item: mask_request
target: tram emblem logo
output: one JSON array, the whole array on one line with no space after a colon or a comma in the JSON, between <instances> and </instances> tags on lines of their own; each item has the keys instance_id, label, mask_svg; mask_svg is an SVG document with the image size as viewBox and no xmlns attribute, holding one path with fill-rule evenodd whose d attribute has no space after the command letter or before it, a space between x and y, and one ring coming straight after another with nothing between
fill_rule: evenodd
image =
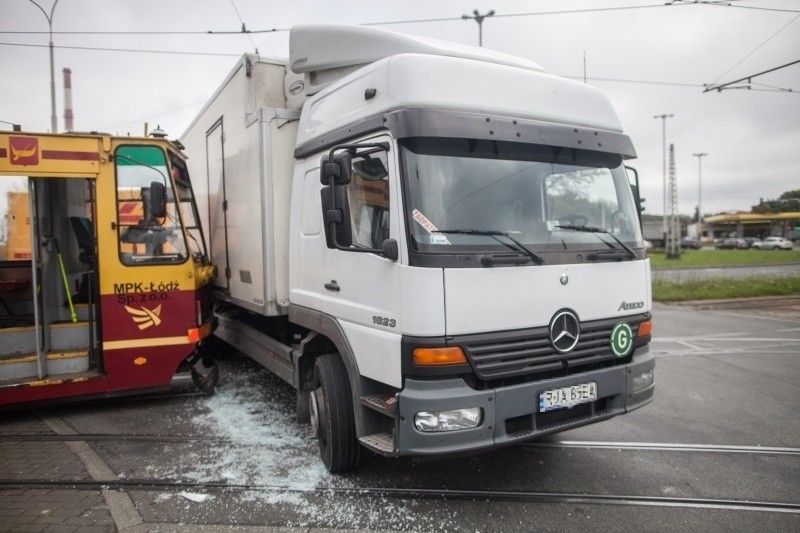
<instances>
[{"instance_id":1,"label":"tram emblem logo","mask_svg":"<svg viewBox=\"0 0 800 533\"><path fill-rule=\"evenodd\" d=\"M13 165L39 165L39 145L38 138L32 137L9 137L10 161Z\"/></svg>"},{"instance_id":2,"label":"tram emblem logo","mask_svg":"<svg viewBox=\"0 0 800 533\"><path fill-rule=\"evenodd\" d=\"M162 306L160 303L158 306L153 309L148 309L144 306L138 309L125 305L126 311L130 314L133 320L137 325L140 330L144 330L150 327L159 325L162 321L160 317Z\"/></svg>"}]
</instances>

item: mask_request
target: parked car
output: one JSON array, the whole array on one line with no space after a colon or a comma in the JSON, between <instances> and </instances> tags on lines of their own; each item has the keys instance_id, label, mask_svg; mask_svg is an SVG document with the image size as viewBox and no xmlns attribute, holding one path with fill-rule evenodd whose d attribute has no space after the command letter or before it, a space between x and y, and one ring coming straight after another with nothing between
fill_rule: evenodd
<instances>
[{"instance_id":1,"label":"parked car","mask_svg":"<svg viewBox=\"0 0 800 533\"><path fill-rule=\"evenodd\" d=\"M752 247L758 249L780 249L791 250L793 247L793 243L789 240L782 237L768 237L763 240L754 243Z\"/></svg>"},{"instance_id":2,"label":"parked car","mask_svg":"<svg viewBox=\"0 0 800 533\"><path fill-rule=\"evenodd\" d=\"M681 240L680 244L681 248L699 249L702 248L702 244L699 240L695 238L686 237Z\"/></svg>"},{"instance_id":3,"label":"parked car","mask_svg":"<svg viewBox=\"0 0 800 533\"><path fill-rule=\"evenodd\" d=\"M748 249L748 244L744 239L738 238L728 238L721 242L716 245L716 249Z\"/></svg>"},{"instance_id":4,"label":"parked car","mask_svg":"<svg viewBox=\"0 0 800 533\"><path fill-rule=\"evenodd\" d=\"M749 237L745 237L744 239L748 245L749 248L754 246L753 245L757 242L759 242L759 238Z\"/></svg>"}]
</instances>

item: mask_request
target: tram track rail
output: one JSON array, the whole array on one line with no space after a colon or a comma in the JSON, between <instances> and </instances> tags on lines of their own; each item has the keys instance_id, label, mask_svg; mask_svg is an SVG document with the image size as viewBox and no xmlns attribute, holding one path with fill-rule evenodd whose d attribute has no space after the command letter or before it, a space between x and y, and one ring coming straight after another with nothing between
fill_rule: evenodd
<instances>
[{"instance_id":1,"label":"tram track rail","mask_svg":"<svg viewBox=\"0 0 800 533\"><path fill-rule=\"evenodd\" d=\"M84 481L58 481L36 480L0 481L0 490L30 489L51 490L87 490L94 491L107 490L175 492L196 491L219 493L271 492L294 493L305 495L390 498L395 499L421 499L562 504L579 504L712 509L720 510L800 514L800 503L709 498L693 498L635 495L622 495L556 492L479 490L473 489L442 489L375 487L322 487L303 489L278 485L232 484L221 482L205 482L126 479L110 482Z\"/></svg>"},{"instance_id":2,"label":"tram track rail","mask_svg":"<svg viewBox=\"0 0 800 533\"><path fill-rule=\"evenodd\" d=\"M595 441L543 441L517 445L518 448L529 449L609 449L613 450L706 453L720 453L735 454L800 456L800 448L796 447L730 445L720 444L666 443ZM204 435L169 435L147 434L77 433L75 434L28 434L0 435L0 442L42 442L46 441L65 442L83 441L88 442L163 442L167 443L184 442L206 442L224 445L243 446L241 442L235 442L229 439Z\"/></svg>"}]
</instances>

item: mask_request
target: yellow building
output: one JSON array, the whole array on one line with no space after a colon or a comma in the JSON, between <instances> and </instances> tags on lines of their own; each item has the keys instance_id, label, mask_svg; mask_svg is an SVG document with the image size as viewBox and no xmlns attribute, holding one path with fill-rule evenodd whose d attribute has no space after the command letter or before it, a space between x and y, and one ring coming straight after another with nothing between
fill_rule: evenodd
<instances>
[{"instance_id":1,"label":"yellow building","mask_svg":"<svg viewBox=\"0 0 800 533\"><path fill-rule=\"evenodd\" d=\"M7 193L8 207L6 217L7 239L5 260L31 260L30 234L30 221L28 201L28 191L17 192L11 191Z\"/></svg>"},{"instance_id":2,"label":"yellow building","mask_svg":"<svg viewBox=\"0 0 800 533\"><path fill-rule=\"evenodd\" d=\"M749 212L745 213L727 213L704 217L701 234L710 238L739 237L748 237L763 238L769 236L779 236L791 239L800 238L800 211L792 212L756 213Z\"/></svg>"}]
</instances>

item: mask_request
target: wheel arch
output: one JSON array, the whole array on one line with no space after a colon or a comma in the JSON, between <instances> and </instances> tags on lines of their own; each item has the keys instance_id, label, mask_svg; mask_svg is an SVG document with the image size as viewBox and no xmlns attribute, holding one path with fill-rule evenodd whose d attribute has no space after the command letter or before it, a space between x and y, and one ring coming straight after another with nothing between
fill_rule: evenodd
<instances>
[{"instance_id":1,"label":"wheel arch","mask_svg":"<svg viewBox=\"0 0 800 533\"><path fill-rule=\"evenodd\" d=\"M357 437L366 435L364 414L361 408L362 382L360 371L351 346L342 328L334 317L312 309L294 305L289 306L289 321L308 329L317 334L305 343L298 361L299 369L313 369L316 358L326 353L330 353L332 347L338 353L345 367L350 384ZM308 383L302 379L307 372L300 372L298 376L297 390L303 390Z\"/></svg>"}]
</instances>

